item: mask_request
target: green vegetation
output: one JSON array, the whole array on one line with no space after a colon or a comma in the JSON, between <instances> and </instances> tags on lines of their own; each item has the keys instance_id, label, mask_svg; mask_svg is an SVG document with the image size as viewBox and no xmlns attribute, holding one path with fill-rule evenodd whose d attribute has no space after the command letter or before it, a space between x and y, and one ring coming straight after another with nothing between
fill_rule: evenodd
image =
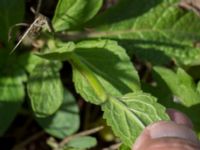
<instances>
[{"instance_id":1,"label":"green vegetation","mask_svg":"<svg viewBox=\"0 0 200 150\"><path fill-rule=\"evenodd\" d=\"M0 135L3 136L11 125L16 116L24 111L34 118L37 123L51 136L61 140L77 132L83 124L85 118L81 118L77 97L84 99L84 103L97 105L102 111L103 117L111 128L115 136L118 137L123 144L120 149L130 149L135 140L146 126L154 122L161 120L169 120L168 116L165 112L166 108L171 107L179 109L188 115L193 121L196 132L200 134L200 121L197 116L200 112L200 70L195 69L200 66L200 49L197 44L200 40L200 19L195 13L186 10L178 6L178 0L119 0L117 4L106 10L101 10L103 4L103 0L59 0L53 14L51 23L56 33L50 32L45 28L42 28L40 35L35 38L30 37L27 41L28 33L24 40L12 54L9 53L16 44L15 35L24 33L16 27L13 31L12 38L8 43L8 34L11 27L16 24L22 22L25 15L25 0L0 0L0 6L0 122ZM93 137L83 135L73 138L63 146L60 147L53 142L48 143L53 149L67 149L82 150L90 148L97 145L97 140ZM64 80L69 80L74 83L68 87ZM70 64L72 71L66 70L66 63ZM62 70L66 71L68 75L62 74ZM39 42L43 43L38 46L34 46ZM147 68L142 71L141 66ZM91 111L89 115L94 115ZM68 78L71 74L72 79ZM74 86L75 91L71 90ZM33 27L38 24L32 24Z\"/></svg>"}]
</instances>

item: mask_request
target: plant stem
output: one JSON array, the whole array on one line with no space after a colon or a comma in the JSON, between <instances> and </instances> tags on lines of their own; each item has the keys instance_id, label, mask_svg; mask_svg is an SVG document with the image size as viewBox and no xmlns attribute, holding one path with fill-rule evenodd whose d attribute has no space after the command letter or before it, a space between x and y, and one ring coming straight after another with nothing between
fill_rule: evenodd
<instances>
[{"instance_id":1,"label":"plant stem","mask_svg":"<svg viewBox=\"0 0 200 150\"><path fill-rule=\"evenodd\" d=\"M117 150L120 146L122 143L118 143L114 144L108 147L101 149L104 150Z\"/></svg>"}]
</instances>

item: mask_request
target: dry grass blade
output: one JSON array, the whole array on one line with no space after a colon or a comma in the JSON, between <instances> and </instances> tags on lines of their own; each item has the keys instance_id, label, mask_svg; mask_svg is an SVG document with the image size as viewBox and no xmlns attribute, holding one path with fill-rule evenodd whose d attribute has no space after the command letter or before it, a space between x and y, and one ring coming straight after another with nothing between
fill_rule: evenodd
<instances>
[{"instance_id":1,"label":"dry grass blade","mask_svg":"<svg viewBox=\"0 0 200 150\"><path fill-rule=\"evenodd\" d=\"M10 28L8 32L8 42L11 40L13 31L14 29L15 28L19 26L23 26L28 27L30 25L26 23L19 23L17 24L16 24L10 27Z\"/></svg>"},{"instance_id":2,"label":"dry grass blade","mask_svg":"<svg viewBox=\"0 0 200 150\"><path fill-rule=\"evenodd\" d=\"M23 40L29 33L32 29L33 30L34 25L39 19L40 18L36 18L35 20L25 32L21 38L15 46L10 53L11 54L14 52Z\"/></svg>"},{"instance_id":3,"label":"dry grass blade","mask_svg":"<svg viewBox=\"0 0 200 150\"><path fill-rule=\"evenodd\" d=\"M49 31L50 32L54 32L54 30L50 22L47 17L39 13L40 8L42 3L42 0L39 0L38 3L37 10L34 10L32 7L31 10L35 15L35 19L34 21L25 32L20 39L13 49L11 50L10 54L12 54L17 48L27 35L31 34L33 35L39 32L42 28L47 27L47 28ZM25 24L21 23L19 24L13 25L16 26L24 25ZM12 32L13 27L10 29ZM10 35L10 31L9 34ZM10 40L10 36L9 37Z\"/></svg>"}]
</instances>

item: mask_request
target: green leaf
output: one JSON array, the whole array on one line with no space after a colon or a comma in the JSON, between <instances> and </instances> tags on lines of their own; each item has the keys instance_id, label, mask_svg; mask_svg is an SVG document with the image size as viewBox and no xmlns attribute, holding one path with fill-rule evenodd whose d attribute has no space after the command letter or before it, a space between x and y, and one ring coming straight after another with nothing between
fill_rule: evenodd
<instances>
[{"instance_id":1,"label":"green leaf","mask_svg":"<svg viewBox=\"0 0 200 150\"><path fill-rule=\"evenodd\" d=\"M175 73L171 70L166 68L160 67L154 67L154 69L160 76L165 82L168 86L171 91L174 95L176 99L186 106L189 107L193 105L198 104L200 103L200 93L197 92L197 88L193 80L183 69L179 68L178 67L177 73Z\"/></svg>"},{"instance_id":2,"label":"green leaf","mask_svg":"<svg viewBox=\"0 0 200 150\"><path fill-rule=\"evenodd\" d=\"M159 74L152 70L153 80L155 81L154 84L148 83L143 83L142 86L142 90L145 92L150 93L158 99L158 102L165 106L165 107L170 108L174 108L176 103L173 102L173 95L171 91L165 82L160 76Z\"/></svg>"},{"instance_id":3,"label":"green leaf","mask_svg":"<svg viewBox=\"0 0 200 150\"><path fill-rule=\"evenodd\" d=\"M119 148L119 150L131 150L130 147L127 146L123 144L121 144Z\"/></svg>"},{"instance_id":4,"label":"green leaf","mask_svg":"<svg viewBox=\"0 0 200 150\"><path fill-rule=\"evenodd\" d=\"M199 80L200 78L200 65L197 66L193 66L188 68L189 67L186 68L188 73L189 75L190 73L190 77L191 75L194 80Z\"/></svg>"},{"instance_id":5,"label":"green leaf","mask_svg":"<svg viewBox=\"0 0 200 150\"><path fill-rule=\"evenodd\" d=\"M82 136L78 137L69 141L66 146L68 147L80 149L82 150L83 149L88 149L93 147L97 145L97 141L96 138L89 136Z\"/></svg>"},{"instance_id":6,"label":"green leaf","mask_svg":"<svg viewBox=\"0 0 200 150\"><path fill-rule=\"evenodd\" d=\"M154 73L154 78L156 82L156 87L154 84L153 86L148 84L149 83L142 83L142 89L144 92L149 93L157 98L158 98L158 102L165 106L165 107L169 107L170 104L170 107L173 107L174 103L173 102L173 93L172 95L171 91L166 84L162 79L158 79L158 77L161 77L157 75L156 78Z\"/></svg>"},{"instance_id":7,"label":"green leaf","mask_svg":"<svg viewBox=\"0 0 200 150\"><path fill-rule=\"evenodd\" d=\"M197 90L200 94L200 80L197 85Z\"/></svg>"},{"instance_id":8,"label":"green leaf","mask_svg":"<svg viewBox=\"0 0 200 150\"><path fill-rule=\"evenodd\" d=\"M8 32L11 26L15 25L14 24L22 22L22 19L24 15L24 11L25 7L24 4L25 4L24 0L1 0L0 3L0 21L1 19L0 28L0 41L1 41L6 44L8 44Z\"/></svg>"},{"instance_id":9,"label":"green leaf","mask_svg":"<svg viewBox=\"0 0 200 150\"><path fill-rule=\"evenodd\" d=\"M125 95L121 97L109 97L108 101L102 105L102 109L104 112L104 117L107 121L108 125L112 127L113 132L121 139L124 144L130 147L134 144L133 143L143 130L146 126L157 121L162 120L169 120L169 118L165 112L165 108L161 105L156 102L156 98L148 94L139 91Z\"/></svg>"},{"instance_id":10,"label":"green leaf","mask_svg":"<svg viewBox=\"0 0 200 150\"><path fill-rule=\"evenodd\" d=\"M49 40L47 46L40 52L35 53L37 56L51 60L56 60L63 61L67 60L69 55L73 52L73 49L74 51L76 47L74 43L72 42L63 43L63 42L53 39L51 40Z\"/></svg>"},{"instance_id":11,"label":"green leaf","mask_svg":"<svg viewBox=\"0 0 200 150\"><path fill-rule=\"evenodd\" d=\"M46 60L41 58L37 56L32 53L28 52L29 53L23 53L23 54L19 56L18 60L19 60L18 64L29 73L31 73L34 69L36 65L37 67L37 65L45 62Z\"/></svg>"},{"instance_id":12,"label":"green leaf","mask_svg":"<svg viewBox=\"0 0 200 150\"><path fill-rule=\"evenodd\" d=\"M102 5L103 1L104 0L59 0L56 9L53 19L53 25L56 31L60 31L77 27L81 27L83 24L84 23L92 18L98 12Z\"/></svg>"},{"instance_id":13,"label":"green leaf","mask_svg":"<svg viewBox=\"0 0 200 150\"><path fill-rule=\"evenodd\" d=\"M62 105L58 111L53 115L45 118L36 118L37 122L43 127L46 132L58 138L62 139L76 132L79 128L80 124L79 113L79 109L73 96L69 91L65 90L64 93L64 100Z\"/></svg>"},{"instance_id":14,"label":"green leaf","mask_svg":"<svg viewBox=\"0 0 200 150\"><path fill-rule=\"evenodd\" d=\"M106 99L106 95L113 95L118 96L133 91L140 89L139 78L137 72L131 62L124 49L117 44L116 42L108 40L96 40L92 41L86 41L78 43L76 49L73 54L69 60L73 67L73 80L75 84L75 87L78 93L79 93L83 96L85 100L95 104L99 104L103 103Z\"/></svg>"},{"instance_id":15,"label":"green leaf","mask_svg":"<svg viewBox=\"0 0 200 150\"><path fill-rule=\"evenodd\" d=\"M120 44L128 50L136 54L141 58L157 63L161 61L165 63L171 58L175 59L179 63L185 65L195 65L200 64L200 49L194 47L196 41L200 41L200 24L199 17L192 13L182 9L177 5L180 0L120 0L116 6L112 8L98 16L94 19L88 24L88 28L95 28L95 32L86 36L97 38L101 37L115 39L113 40L118 40Z\"/></svg>"},{"instance_id":16,"label":"green leaf","mask_svg":"<svg viewBox=\"0 0 200 150\"><path fill-rule=\"evenodd\" d=\"M31 104L34 114L38 117L46 117L56 112L61 105L63 100L63 87L60 78L59 74L60 64L57 62L48 62L40 64L39 64L35 67L30 76L27 87L28 91L28 94L30 98Z\"/></svg>"},{"instance_id":17,"label":"green leaf","mask_svg":"<svg viewBox=\"0 0 200 150\"><path fill-rule=\"evenodd\" d=\"M8 50L4 48L0 48L0 70L4 70L6 67L4 66L8 65L7 60L8 62L9 57L8 53L6 51ZM1 72L1 74L2 74L2 73Z\"/></svg>"},{"instance_id":18,"label":"green leaf","mask_svg":"<svg viewBox=\"0 0 200 150\"><path fill-rule=\"evenodd\" d=\"M20 74L6 75L1 74L0 77L0 115L0 119L2 122L0 125L0 136L2 136L14 119L23 101L25 95L23 82L24 80L24 74Z\"/></svg>"},{"instance_id":19,"label":"green leaf","mask_svg":"<svg viewBox=\"0 0 200 150\"><path fill-rule=\"evenodd\" d=\"M176 101L173 101L173 99L176 100L177 97L173 98L174 94L173 93L172 91L165 80L162 79L162 75L161 77L160 74L155 71L154 72L154 78L156 81L156 91L154 91L153 95L157 97L159 94L159 103L162 103L165 107L169 108L173 108L179 110L185 114L190 118L193 123L195 131L198 132L200 131L200 121L197 116L200 112L199 108L200 104L199 103L191 106L192 107L187 107L184 105L182 105ZM198 91L198 84L197 86L197 93ZM182 91L182 95L184 92L185 91ZM166 76L168 76L170 75L166 74ZM169 79L168 83L170 81L170 77ZM151 91L152 89L154 87L151 87ZM179 102L180 102L180 98L179 97ZM164 72L162 73L166 73L167 72ZM173 74L175 73L173 72L172 72ZM184 94L183 97L185 97ZM178 84L177 86L179 86ZM165 94L164 92L165 90Z\"/></svg>"}]
</instances>

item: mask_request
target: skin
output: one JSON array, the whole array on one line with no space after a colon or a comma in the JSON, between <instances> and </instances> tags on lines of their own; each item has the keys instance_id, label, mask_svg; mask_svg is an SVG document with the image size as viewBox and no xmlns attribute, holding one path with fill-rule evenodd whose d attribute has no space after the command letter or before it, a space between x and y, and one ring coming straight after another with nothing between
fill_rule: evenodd
<instances>
[{"instance_id":1,"label":"skin","mask_svg":"<svg viewBox=\"0 0 200 150\"><path fill-rule=\"evenodd\" d=\"M167 111L172 121L161 121L153 124L146 127L142 133L136 141L132 149L133 150L184 150L200 150L200 143L192 128L193 127L191 121L182 113L172 109L170 109Z\"/></svg>"},{"instance_id":2,"label":"skin","mask_svg":"<svg viewBox=\"0 0 200 150\"><path fill-rule=\"evenodd\" d=\"M182 0L182 3L187 3L187 4L192 6L196 8L196 9L200 9L200 1L198 0Z\"/></svg>"},{"instance_id":3,"label":"skin","mask_svg":"<svg viewBox=\"0 0 200 150\"><path fill-rule=\"evenodd\" d=\"M200 0L181 0L179 4L179 6L183 8L188 10L192 10L194 12L199 16L200 16Z\"/></svg>"}]
</instances>

